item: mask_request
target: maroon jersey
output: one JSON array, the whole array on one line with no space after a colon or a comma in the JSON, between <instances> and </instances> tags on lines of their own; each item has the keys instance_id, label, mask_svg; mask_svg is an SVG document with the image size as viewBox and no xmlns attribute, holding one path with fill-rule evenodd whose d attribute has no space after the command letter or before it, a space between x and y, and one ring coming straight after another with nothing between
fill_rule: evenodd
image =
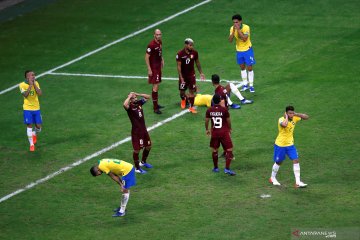
<instances>
[{"instance_id":1,"label":"maroon jersey","mask_svg":"<svg viewBox=\"0 0 360 240\"><path fill-rule=\"evenodd\" d=\"M146 53L150 55L149 60L151 69L153 70L154 69L160 71L161 71L162 57L162 41L160 40L158 44L155 40L153 40L148 44L147 48Z\"/></svg>"},{"instance_id":2,"label":"maroon jersey","mask_svg":"<svg viewBox=\"0 0 360 240\"><path fill-rule=\"evenodd\" d=\"M182 49L182 50L178 52L176 56L176 60L177 62L181 62L181 72L184 79L194 78L195 76L194 62L198 59L198 52L195 50L193 50L188 53L186 53L185 49Z\"/></svg>"},{"instance_id":3,"label":"maroon jersey","mask_svg":"<svg viewBox=\"0 0 360 240\"><path fill-rule=\"evenodd\" d=\"M211 120L211 124L212 128L211 133L212 136L222 136L229 133L230 131L227 120L230 116L230 115L227 109L217 104L209 108L208 109L206 113L206 118L212 119Z\"/></svg>"},{"instance_id":4,"label":"maroon jersey","mask_svg":"<svg viewBox=\"0 0 360 240\"><path fill-rule=\"evenodd\" d=\"M215 90L215 94L218 94L220 97L220 99L225 101L225 106L228 107L227 96L227 92L226 88L225 88L221 85L219 85Z\"/></svg>"},{"instance_id":5,"label":"maroon jersey","mask_svg":"<svg viewBox=\"0 0 360 240\"><path fill-rule=\"evenodd\" d=\"M146 101L143 99L139 100L138 99L137 103L130 103L129 108L126 110L132 125L132 134L137 134L147 132L142 106Z\"/></svg>"}]
</instances>

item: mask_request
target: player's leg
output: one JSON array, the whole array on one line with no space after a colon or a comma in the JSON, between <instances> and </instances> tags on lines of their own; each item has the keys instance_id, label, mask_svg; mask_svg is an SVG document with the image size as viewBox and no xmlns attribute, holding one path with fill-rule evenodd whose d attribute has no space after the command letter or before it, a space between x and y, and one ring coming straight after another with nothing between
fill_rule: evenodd
<instances>
[{"instance_id":1,"label":"player's leg","mask_svg":"<svg viewBox=\"0 0 360 240\"><path fill-rule=\"evenodd\" d=\"M211 170L216 173L219 172L218 163L218 149L220 145L220 143L219 139L215 137L211 137L210 141L210 145L209 145L211 149L212 155L213 164L214 168Z\"/></svg>"},{"instance_id":2,"label":"player's leg","mask_svg":"<svg viewBox=\"0 0 360 240\"><path fill-rule=\"evenodd\" d=\"M303 183L300 179L300 166L298 154L295 146L293 145L289 147L287 147L287 154L289 157L293 162L293 168L295 179L295 188L302 188L307 186L307 184Z\"/></svg>"},{"instance_id":3,"label":"player's leg","mask_svg":"<svg viewBox=\"0 0 360 240\"><path fill-rule=\"evenodd\" d=\"M152 85L152 97L154 113L159 114L163 113L159 110L158 99L158 95L159 83L156 83Z\"/></svg>"},{"instance_id":4,"label":"player's leg","mask_svg":"<svg viewBox=\"0 0 360 240\"><path fill-rule=\"evenodd\" d=\"M194 113L198 113L197 112L194 107L194 103L196 90L197 89L196 84L196 82L195 77L194 79L190 79L189 84L188 82L189 92L189 110L190 112L196 114Z\"/></svg>"},{"instance_id":5,"label":"player's leg","mask_svg":"<svg viewBox=\"0 0 360 240\"><path fill-rule=\"evenodd\" d=\"M133 152L133 159L135 167L135 172L142 174L145 174L146 172L145 170L141 169L139 159L139 153L140 151L143 147L143 139L139 136L135 134L132 134L132 138Z\"/></svg>"},{"instance_id":6,"label":"player's leg","mask_svg":"<svg viewBox=\"0 0 360 240\"><path fill-rule=\"evenodd\" d=\"M129 201L130 193L130 192L129 188L136 185L135 169L133 168L129 173L121 178L123 184L121 201L120 203L120 207L116 209L115 210L116 213L112 216L116 217L120 217L125 215L125 213L128 201Z\"/></svg>"},{"instance_id":7,"label":"player's leg","mask_svg":"<svg viewBox=\"0 0 360 240\"><path fill-rule=\"evenodd\" d=\"M280 147L274 144L274 154L273 158L274 162L272 169L271 178L270 176L269 182L277 186L281 185L276 178L277 173L279 170L280 166L285 158L285 149L284 147Z\"/></svg>"},{"instance_id":8,"label":"player's leg","mask_svg":"<svg viewBox=\"0 0 360 240\"><path fill-rule=\"evenodd\" d=\"M249 91L253 93L255 92L254 85L254 76L253 67L252 67L256 62L254 57L254 53L252 48L249 49L249 50L245 52L245 61L247 68L248 73L249 87Z\"/></svg>"},{"instance_id":9,"label":"player's leg","mask_svg":"<svg viewBox=\"0 0 360 240\"><path fill-rule=\"evenodd\" d=\"M186 100L187 100L185 92L187 88L185 83L183 82L182 84L179 79L179 90L181 101L181 108L184 109L185 109L186 105Z\"/></svg>"},{"instance_id":10,"label":"player's leg","mask_svg":"<svg viewBox=\"0 0 360 240\"><path fill-rule=\"evenodd\" d=\"M142 155L142 159L140 163L141 168L143 166L147 168L152 168L153 166L151 164L147 163L147 159L151 149L151 141L148 133L146 133L144 137L144 146Z\"/></svg>"},{"instance_id":11,"label":"player's leg","mask_svg":"<svg viewBox=\"0 0 360 240\"><path fill-rule=\"evenodd\" d=\"M238 50L237 55L237 63L239 66L241 70L241 74L242 84L242 91L244 91L248 89L247 84L248 86L248 81L246 68L245 63L245 59L243 55L244 52L239 52Z\"/></svg>"},{"instance_id":12,"label":"player's leg","mask_svg":"<svg viewBox=\"0 0 360 240\"><path fill-rule=\"evenodd\" d=\"M226 133L220 140L224 149L225 149L225 166L224 173L229 175L232 176L236 175L236 173L230 169L231 162L233 158L233 146L232 141L230 135L230 133Z\"/></svg>"},{"instance_id":13,"label":"player's leg","mask_svg":"<svg viewBox=\"0 0 360 240\"><path fill-rule=\"evenodd\" d=\"M241 102L243 104L249 104L253 103L253 100L248 100L244 98L238 89L233 83L228 83L230 91L227 91L229 92L231 91Z\"/></svg>"},{"instance_id":14,"label":"player's leg","mask_svg":"<svg viewBox=\"0 0 360 240\"><path fill-rule=\"evenodd\" d=\"M34 146L37 142L37 134L41 132L42 118L40 110L36 111L34 111L33 116L34 114L34 118L35 128L33 128L33 134L32 132L33 142Z\"/></svg>"},{"instance_id":15,"label":"player's leg","mask_svg":"<svg viewBox=\"0 0 360 240\"><path fill-rule=\"evenodd\" d=\"M24 123L27 127L27 136L30 146L30 151L34 151L35 149L35 147L33 141L33 126L34 120L31 111L25 110L24 109L23 114Z\"/></svg>"}]
</instances>

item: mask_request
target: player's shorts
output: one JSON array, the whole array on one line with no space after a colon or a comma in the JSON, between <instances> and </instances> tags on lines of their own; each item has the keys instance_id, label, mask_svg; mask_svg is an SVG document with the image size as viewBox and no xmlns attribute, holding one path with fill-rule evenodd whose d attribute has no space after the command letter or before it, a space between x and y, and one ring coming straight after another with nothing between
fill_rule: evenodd
<instances>
[{"instance_id":1,"label":"player's shorts","mask_svg":"<svg viewBox=\"0 0 360 240\"><path fill-rule=\"evenodd\" d=\"M24 125L25 124L42 124L42 119L40 110L23 110Z\"/></svg>"},{"instance_id":2,"label":"player's shorts","mask_svg":"<svg viewBox=\"0 0 360 240\"><path fill-rule=\"evenodd\" d=\"M121 180L124 186L124 188L129 189L131 187L136 185L135 168L133 167L130 172L126 175L121 177Z\"/></svg>"},{"instance_id":3,"label":"player's shorts","mask_svg":"<svg viewBox=\"0 0 360 240\"><path fill-rule=\"evenodd\" d=\"M142 133L132 133L132 138L131 136L133 148L135 150L140 150L145 147L151 146L151 142L150 137L147 131L146 131Z\"/></svg>"},{"instance_id":4,"label":"player's shorts","mask_svg":"<svg viewBox=\"0 0 360 240\"><path fill-rule=\"evenodd\" d=\"M182 83L179 78L179 90L184 90L184 91L188 89L191 90L196 91L196 80L195 75L191 77L187 77L185 78L184 76L184 82Z\"/></svg>"},{"instance_id":5,"label":"player's shorts","mask_svg":"<svg viewBox=\"0 0 360 240\"><path fill-rule=\"evenodd\" d=\"M157 84L161 82L161 78L162 74L161 69L160 71L155 69L151 69L152 71L152 76L148 76L148 83L151 84Z\"/></svg>"},{"instance_id":6,"label":"player's shorts","mask_svg":"<svg viewBox=\"0 0 360 240\"><path fill-rule=\"evenodd\" d=\"M223 147L225 151L226 150L229 149L233 147L232 141L229 132L226 133L222 135L215 136L211 136L210 145L211 148L217 149L220 147L220 143Z\"/></svg>"},{"instance_id":7,"label":"player's shorts","mask_svg":"<svg viewBox=\"0 0 360 240\"><path fill-rule=\"evenodd\" d=\"M241 51L237 51L236 56L237 60L237 64L244 64L244 62L247 66L251 66L255 64L256 62L254 56L253 48L252 47L246 51L242 52Z\"/></svg>"},{"instance_id":8,"label":"player's shorts","mask_svg":"<svg viewBox=\"0 0 360 240\"><path fill-rule=\"evenodd\" d=\"M273 158L274 162L281 162L286 159L286 155L288 156L290 160L295 160L299 158L298 155L296 147L293 145L285 147L281 147L275 144L274 145L274 154Z\"/></svg>"}]
</instances>

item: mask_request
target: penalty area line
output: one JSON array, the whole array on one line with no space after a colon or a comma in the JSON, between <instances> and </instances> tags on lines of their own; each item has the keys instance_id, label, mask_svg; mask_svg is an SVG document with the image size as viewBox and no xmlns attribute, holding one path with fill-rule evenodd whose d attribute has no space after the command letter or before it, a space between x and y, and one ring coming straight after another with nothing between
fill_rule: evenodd
<instances>
[{"instance_id":1,"label":"penalty area line","mask_svg":"<svg viewBox=\"0 0 360 240\"><path fill-rule=\"evenodd\" d=\"M53 178L58 175L70 170L75 167L85 162L113 149L131 140L131 136L126 138L112 144L109 146L104 148L73 163L62 168L57 171L50 174L43 178L37 180L27 185L23 188L21 188L7 195L0 198L0 203L5 201L23 192L32 188ZM180 117L189 112L188 110L184 110L168 118L157 123L156 123L150 127L147 128L148 132L159 127L179 117Z\"/></svg>"}]
</instances>

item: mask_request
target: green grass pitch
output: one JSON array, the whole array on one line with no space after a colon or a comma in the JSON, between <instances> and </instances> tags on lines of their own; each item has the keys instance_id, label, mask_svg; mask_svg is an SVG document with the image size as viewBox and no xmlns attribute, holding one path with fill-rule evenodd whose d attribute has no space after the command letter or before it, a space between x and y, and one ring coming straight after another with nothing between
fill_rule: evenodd
<instances>
[{"instance_id":1,"label":"green grass pitch","mask_svg":"<svg viewBox=\"0 0 360 240\"><path fill-rule=\"evenodd\" d=\"M66 172L0 203L0 239L253 239L290 239L292 228L325 229L359 228L360 173L359 85L360 3L354 0L294 1L250 1L214 0L197 8L54 72L139 76L147 75L144 59L145 50L155 28L161 28L163 35L164 77L177 77L175 55L183 46L183 40L187 37L194 39L207 80L215 72L223 78L235 80L240 78L239 68L235 62L235 46L227 42L232 14L241 13L244 23L250 24L256 61L254 68L256 94L244 93L245 97L253 99L255 103L230 112L233 125L234 159L232 168L238 175L234 177L211 173L212 159L204 129L205 108L200 108L197 115L186 114L152 130L149 134L154 144L148 160L155 166L145 175L137 176L138 185L132 189L125 218L112 218L112 209L120 204L120 192L111 179L105 176L93 179L88 170L98 159L108 157L117 158L132 162L132 143L127 142ZM129 136L130 124L122 103L130 91L150 93L151 88L146 79L114 78L46 75L38 79L44 93L40 100L44 124L35 153L30 153L22 117L22 97L17 89L0 95L2 109L0 143L0 198L5 196L68 165ZM188 0L179 1L117 0L100 1L90 0L57 0L8 21L0 21L0 92L22 81L24 70L31 69L40 74L86 54L113 41L137 31L201 2ZM287 160L280 169L278 179L283 185L278 188L268 184L272 163L273 143L277 133L276 123L287 104L293 104L296 111L308 113L310 120L299 123L295 132L295 142L300 155L302 180L310 185L305 189L293 189L294 179L291 162ZM149 127L180 112L177 82L164 80L159 89L159 103L166 106L162 115L153 114L151 102L144 106L146 123ZM213 93L213 88L209 82L200 82L201 93ZM270 194L270 198L260 198L261 194ZM225 162L220 160L221 171Z\"/></svg>"}]
</instances>

